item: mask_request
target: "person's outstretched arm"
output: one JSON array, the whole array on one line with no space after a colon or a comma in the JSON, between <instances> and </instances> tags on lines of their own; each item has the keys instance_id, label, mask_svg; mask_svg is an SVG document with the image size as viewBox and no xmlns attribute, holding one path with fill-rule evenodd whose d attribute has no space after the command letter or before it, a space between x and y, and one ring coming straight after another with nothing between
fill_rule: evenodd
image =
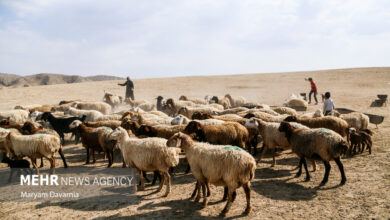
<instances>
[{"instance_id":1,"label":"person's outstretched arm","mask_svg":"<svg viewBox=\"0 0 390 220\"><path fill-rule=\"evenodd\" d=\"M126 86L127 82L126 82L122 84L118 83L119 86Z\"/></svg>"}]
</instances>

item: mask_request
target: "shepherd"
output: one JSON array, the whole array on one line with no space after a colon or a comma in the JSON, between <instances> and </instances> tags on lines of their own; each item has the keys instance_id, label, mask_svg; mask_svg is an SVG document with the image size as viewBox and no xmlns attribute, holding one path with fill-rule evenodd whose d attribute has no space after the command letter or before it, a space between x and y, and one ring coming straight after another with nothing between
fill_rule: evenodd
<instances>
[{"instance_id":1,"label":"shepherd","mask_svg":"<svg viewBox=\"0 0 390 220\"><path fill-rule=\"evenodd\" d=\"M315 102L316 106L318 104L317 95L317 89L316 85L311 77L307 79L306 77L305 80L310 82L311 86L311 90L309 94L309 100L308 104L312 103L311 102L311 97L312 93L314 97L316 104Z\"/></svg>"},{"instance_id":2,"label":"shepherd","mask_svg":"<svg viewBox=\"0 0 390 220\"><path fill-rule=\"evenodd\" d=\"M122 86L126 86L126 91L125 98L131 98L131 100L134 100L134 86L133 81L129 78L131 77L127 77L127 78L126 82L122 84L118 83L118 85Z\"/></svg>"}]
</instances>

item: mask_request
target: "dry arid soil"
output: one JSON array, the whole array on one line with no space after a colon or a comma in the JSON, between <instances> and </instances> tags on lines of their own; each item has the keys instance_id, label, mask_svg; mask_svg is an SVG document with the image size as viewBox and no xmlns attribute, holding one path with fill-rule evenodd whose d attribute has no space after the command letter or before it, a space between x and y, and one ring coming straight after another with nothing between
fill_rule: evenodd
<instances>
[{"instance_id":1,"label":"dry arid soil","mask_svg":"<svg viewBox=\"0 0 390 220\"><path fill-rule=\"evenodd\" d=\"M312 77L316 83L320 93L330 91L336 106L385 116L385 121L376 128L372 123L368 127L374 131L373 140L373 151L370 156L368 152L352 157L342 158L348 182L343 186L339 186L340 174L335 163L331 162L329 181L324 187L317 187L324 176L324 166L319 161L316 172L311 172L312 178L310 182L304 182L304 175L299 178L294 178L298 161L297 157L289 151L279 151L276 167L271 167L272 157L268 156L258 164L254 180L251 185L252 189L251 201L253 210L249 216L241 215L245 208L245 195L242 189L238 190L237 198L226 218L261 219L386 219L390 218L390 106L380 107L369 107L378 94L390 94L390 68L360 68L356 69L324 70L323 71L217 76L183 77L174 78L134 80L135 86L135 97L153 102L157 96L178 98L182 95L202 98L206 95L223 95L227 93L244 96L250 101L272 105L282 105L285 99L292 93L308 92L310 85L303 78ZM69 202L14 202L8 201L0 203L0 219L19 219L54 218L71 219L75 218L88 219L125 219L129 218L138 219L152 218L159 219L188 218L194 219L207 218L216 218L226 203L220 202L224 189L211 186L212 193L208 207L203 208L201 204L189 200L195 181L191 173L184 175L185 165L180 165L172 182L172 193L166 198L162 197L163 193L151 194L158 186L148 187L144 192L137 192L138 199L134 202L115 201L105 202L80 200ZM118 81L105 81L18 88L0 88L0 110L12 109L15 105L44 104L54 104L62 100L76 99L89 100L102 100L103 90L118 94L124 94L124 87L117 86ZM68 142L64 149L65 155L69 160L70 169L74 167L89 169L106 167L106 162L101 155L96 165L84 165L85 151L81 146ZM308 111L314 111L322 106L321 102L319 105L310 105ZM62 162L58 157L56 163L59 171L63 169ZM113 169L120 169L121 163L116 163ZM3 164L1 169L8 169ZM46 161L45 168L49 166Z\"/></svg>"}]
</instances>

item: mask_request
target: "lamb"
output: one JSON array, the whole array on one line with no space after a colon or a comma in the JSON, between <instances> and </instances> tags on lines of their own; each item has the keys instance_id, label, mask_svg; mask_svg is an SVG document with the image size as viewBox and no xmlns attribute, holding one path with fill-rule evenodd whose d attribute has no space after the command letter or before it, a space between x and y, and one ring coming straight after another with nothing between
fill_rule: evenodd
<instances>
[{"instance_id":1,"label":"lamb","mask_svg":"<svg viewBox=\"0 0 390 220\"><path fill-rule=\"evenodd\" d=\"M86 164L90 164L90 150L92 150L93 162L94 163L96 162L95 151L102 152L103 148L99 142L99 135L98 137L99 132L99 128L91 128L86 126L82 121L78 120L74 120L69 126L69 129L74 129L79 133L77 134L81 137L82 143L82 144L86 149L87 153Z\"/></svg>"},{"instance_id":2,"label":"lamb","mask_svg":"<svg viewBox=\"0 0 390 220\"><path fill-rule=\"evenodd\" d=\"M103 114L111 114L112 110L112 107L108 104L104 102L76 102L72 104L72 107L83 110L94 110L99 112Z\"/></svg>"},{"instance_id":3,"label":"lamb","mask_svg":"<svg viewBox=\"0 0 390 220\"><path fill-rule=\"evenodd\" d=\"M297 113L295 109L287 107L273 107L272 110L280 114L285 114L293 116L297 116Z\"/></svg>"},{"instance_id":4,"label":"lamb","mask_svg":"<svg viewBox=\"0 0 390 220\"><path fill-rule=\"evenodd\" d=\"M273 161L272 166L273 168L276 164L275 155L275 151L277 147L284 149L292 149L284 133L278 131L280 123L269 122L265 122L260 119L251 118L245 125L248 128L257 128L257 129L263 140L263 144L264 148L256 162L260 162L260 161L268 149L272 150ZM290 125L294 128L305 129L310 129L305 126L298 123L291 123ZM316 169L315 162L312 160L313 168L314 172Z\"/></svg>"},{"instance_id":5,"label":"lamb","mask_svg":"<svg viewBox=\"0 0 390 220\"><path fill-rule=\"evenodd\" d=\"M86 116L85 120L86 122L91 121L97 121L104 115L100 112L95 110L84 110L76 109L72 107L70 107L63 113L68 114L75 116L81 117L84 115Z\"/></svg>"},{"instance_id":6,"label":"lamb","mask_svg":"<svg viewBox=\"0 0 390 220\"><path fill-rule=\"evenodd\" d=\"M56 131L48 129L43 129L45 128L35 126L34 123L27 121L27 123L26 121L21 129L21 130L24 135L41 134L47 134L55 136L59 138L61 138L60 137ZM62 147L61 147L58 152L59 152L65 168L68 168L65 157L62 150ZM40 167L43 167L43 161L41 157L41 163Z\"/></svg>"},{"instance_id":7,"label":"lamb","mask_svg":"<svg viewBox=\"0 0 390 220\"><path fill-rule=\"evenodd\" d=\"M121 104L123 98L120 96L105 92L103 99L104 102L108 104L112 107L112 109Z\"/></svg>"},{"instance_id":8,"label":"lamb","mask_svg":"<svg viewBox=\"0 0 390 220\"><path fill-rule=\"evenodd\" d=\"M342 137L346 137L349 131L349 126L347 122L345 120L331 116L327 116L316 118L298 118L294 116L288 116L285 120L285 121L290 122L297 122L302 124L310 128L326 128L334 131L341 135Z\"/></svg>"},{"instance_id":9,"label":"lamb","mask_svg":"<svg viewBox=\"0 0 390 220\"><path fill-rule=\"evenodd\" d=\"M309 129L294 129L289 122L281 122L279 129L280 132L285 132L286 137L288 141L292 146L292 150L300 159L299 166L299 170L296 177L300 176L302 172L302 164L304 165L306 173L306 181L310 181L310 175L307 169L306 160L305 158L314 159L318 159L322 160L325 166L325 174L320 186L326 185L331 167L329 161L334 159L338 166L342 177L340 185L344 185L346 181L343 165L340 160L340 156L346 153L348 149L348 145L341 135L331 130L325 128Z\"/></svg>"},{"instance_id":10,"label":"lamb","mask_svg":"<svg viewBox=\"0 0 390 220\"><path fill-rule=\"evenodd\" d=\"M225 97L221 97L213 96L211 100L212 101L213 101L217 104L219 104L223 106L225 108L223 109L227 109L231 107L231 104L229 99Z\"/></svg>"},{"instance_id":11,"label":"lamb","mask_svg":"<svg viewBox=\"0 0 390 220\"><path fill-rule=\"evenodd\" d=\"M70 129L69 126L72 122L76 120L85 121L86 117L87 116L82 116L81 118L77 117L65 117L67 118L60 117L56 117L51 114L53 113L47 112L46 112L42 114L40 118L45 121L49 121L49 122L53 128L58 134L59 135L63 145L65 141L64 138L64 133L68 133L72 132L74 134L76 133ZM76 145L78 142L78 137L79 136L75 135L76 139Z\"/></svg>"},{"instance_id":12,"label":"lamb","mask_svg":"<svg viewBox=\"0 0 390 220\"><path fill-rule=\"evenodd\" d=\"M356 148L358 148L358 152L363 153L366 145L368 150L369 150L369 154L371 154L372 142L371 137L372 133L371 130L367 129L357 131L356 128L350 128L349 137L351 144L349 151L350 154L356 154Z\"/></svg>"},{"instance_id":13,"label":"lamb","mask_svg":"<svg viewBox=\"0 0 390 220\"><path fill-rule=\"evenodd\" d=\"M168 139L173 135L178 132L183 132L186 126L187 125L183 125L163 126L155 126L145 125L141 125L136 131L136 135L139 136L146 135L144 136L151 137L159 137L163 138Z\"/></svg>"},{"instance_id":14,"label":"lamb","mask_svg":"<svg viewBox=\"0 0 390 220\"><path fill-rule=\"evenodd\" d=\"M102 127L108 127L112 129L115 129L121 125L121 121L113 120L108 120L110 121L105 121L89 122L85 122L85 124L86 126L95 128Z\"/></svg>"},{"instance_id":15,"label":"lamb","mask_svg":"<svg viewBox=\"0 0 390 220\"><path fill-rule=\"evenodd\" d=\"M192 118L192 115L196 112L206 113L212 115L214 115L218 113L220 111L212 107L207 106L203 106L201 107L183 107L179 109L177 113L180 114L181 114L189 118Z\"/></svg>"},{"instance_id":16,"label":"lamb","mask_svg":"<svg viewBox=\"0 0 390 220\"><path fill-rule=\"evenodd\" d=\"M197 141L208 142L214 144L231 145L238 146L244 149L246 148L246 142L249 136L248 131L245 127L238 123L232 122L227 122L221 125L203 125L196 121L192 121L185 127L184 133L191 135L194 134Z\"/></svg>"},{"instance_id":17,"label":"lamb","mask_svg":"<svg viewBox=\"0 0 390 220\"><path fill-rule=\"evenodd\" d=\"M7 119L11 121L12 122L19 123L23 123L28 120L29 116L29 112L25 110L21 110L17 109L19 110L15 110L1 111L0 114L0 120Z\"/></svg>"},{"instance_id":18,"label":"lamb","mask_svg":"<svg viewBox=\"0 0 390 220\"><path fill-rule=\"evenodd\" d=\"M180 149L168 147L166 146L167 140L162 138L155 138L157 137L140 139L136 138L130 138L125 129L119 127L111 133L110 137L118 142L124 161L128 167L136 168L139 172L141 182L140 191L145 189L143 178L143 171L159 171L163 177L158 188L157 192L161 191L162 188L165 181L167 181L167 188L164 197L168 196L171 190L171 179L168 171L169 168L177 166L179 162L179 157Z\"/></svg>"},{"instance_id":19,"label":"lamb","mask_svg":"<svg viewBox=\"0 0 390 220\"><path fill-rule=\"evenodd\" d=\"M191 98L186 97L188 96L181 95L183 96L180 96L179 100L182 101L190 101L196 104L200 104L205 105L208 103L203 99Z\"/></svg>"},{"instance_id":20,"label":"lamb","mask_svg":"<svg viewBox=\"0 0 390 220\"><path fill-rule=\"evenodd\" d=\"M198 181L197 185L202 186L203 198L203 204L205 208L208 202L206 192L206 186L210 183L227 188L228 200L226 205L221 214L223 217L228 212L236 196L236 189L243 185L246 196L247 205L244 213L249 214L251 210L250 199L251 190L250 187L250 181L254 179L256 163L253 157L248 153L237 147L220 145L213 145L206 143L195 142L187 135L180 132L170 138L167 143L167 146L172 147L179 147L184 150L193 174ZM199 201L200 192L196 201Z\"/></svg>"},{"instance_id":21,"label":"lamb","mask_svg":"<svg viewBox=\"0 0 390 220\"><path fill-rule=\"evenodd\" d=\"M190 121L191 120L186 117L180 114L179 114L174 118L172 119L171 124L172 125L178 125L185 124L185 125L189 123Z\"/></svg>"},{"instance_id":22,"label":"lamb","mask_svg":"<svg viewBox=\"0 0 390 220\"><path fill-rule=\"evenodd\" d=\"M362 113L358 112L353 112L351 113L346 114L342 114L338 117L342 119L343 119L348 123L349 127L353 127L357 129L358 130L366 129L368 128L369 118L368 116Z\"/></svg>"},{"instance_id":23,"label":"lamb","mask_svg":"<svg viewBox=\"0 0 390 220\"><path fill-rule=\"evenodd\" d=\"M21 159L23 160L12 160L2 153L0 153L1 154L0 159L1 162L4 163L8 164L8 165L11 169L11 171L8 179L8 183L11 182L13 174L17 169L18 175L19 177L21 173L21 170L26 171L28 171L25 173L32 174L31 170L30 169L30 164L27 160Z\"/></svg>"},{"instance_id":24,"label":"lamb","mask_svg":"<svg viewBox=\"0 0 390 220\"><path fill-rule=\"evenodd\" d=\"M26 156L30 158L37 173L39 175L39 170L36 164L36 158L40 158L44 157L50 161L51 169L51 174L54 174L55 166L55 153L60 150L61 146L60 139L57 137L52 135L46 134L21 135L14 131L10 131L6 138L7 142L7 146L9 147L9 151L17 158L21 158Z\"/></svg>"},{"instance_id":25,"label":"lamb","mask_svg":"<svg viewBox=\"0 0 390 220\"><path fill-rule=\"evenodd\" d=\"M238 107L242 106L246 103L246 99L244 97L240 96L233 97L229 94L227 94L226 93L225 98L228 98L231 105L231 107Z\"/></svg>"}]
</instances>

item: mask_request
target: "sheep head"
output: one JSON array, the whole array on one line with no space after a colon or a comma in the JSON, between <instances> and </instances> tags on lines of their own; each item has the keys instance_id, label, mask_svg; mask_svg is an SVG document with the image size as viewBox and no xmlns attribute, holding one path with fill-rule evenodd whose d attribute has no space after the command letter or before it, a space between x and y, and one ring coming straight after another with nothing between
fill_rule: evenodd
<instances>
[{"instance_id":1,"label":"sheep head","mask_svg":"<svg viewBox=\"0 0 390 220\"><path fill-rule=\"evenodd\" d=\"M179 100L187 101L189 99L185 96L183 95L179 97Z\"/></svg>"},{"instance_id":2,"label":"sheep head","mask_svg":"<svg viewBox=\"0 0 390 220\"><path fill-rule=\"evenodd\" d=\"M9 118L5 119L4 119L0 121L0 125L9 125L10 123L10 122Z\"/></svg>"},{"instance_id":3,"label":"sheep head","mask_svg":"<svg viewBox=\"0 0 390 220\"><path fill-rule=\"evenodd\" d=\"M285 118L284 121L289 122L296 122L297 121L297 117L295 116L289 116Z\"/></svg>"},{"instance_id":4,"label":"sheep head","mask_svg":"<svg viewBox=\"0 0 390 220\"><path fill-rule=\"evenodd\" d=\"M184 133L193 137L198 141L206 141L205 138L205 134L203 130L203 125L196 121L191 121L186 127L184 130Z\"/></svg>"},{"instance_id":5,"label":"sheep head","mask_svg":"<svg viewBox=\"0 0 390 220\"><path fill-rule=\"evenodd\" d=\"M249 119L254 117L256 116L252 113L248 113L243 117Z\"/></svg>"},{"instance_id":6,"label":"sheep head","mask_svg":"<svg viewBox=\"0 0 390 220\"><path fill-rule=\"evenodd\" d=\"M137 136L140 135L146 135L148 136L152 134L152 127L150 125L146 125L145 124L141 125L138 129L136 129Z\"/></svg>"},{"instance_id":7,"label":"sheep head","mask_svg":"<svg viewBox=\"0 0 390 220\"><path fill-rule=\"evenodd\" d=\"M255 128L257 129L259 125L259 124L255 117L251 117L245 124L245 127L250 128Z\"/></svg>"},{"instance_id":8,"label":"sheep head","mask_svg":"<svg viewBox=\"0 0 390 220\"><path fill-rule=\"evenodd\" d=\"M113 140L119 140L121 138L123 130L124 131L126 132L123 128L119 127L117 128L110 134L110 138ZM120 146L117 147L120 149Z\"/></svg>"},{"instance_id":9,"label":"sheep head","mask_svg":"<svg viewBox=\"0 0 390 220\"><path fill-rule=\"evenodd\" d=\"M69 126L70 129L74 129L80 126L83 122L82 122L79 120L74 120Z\"/></svg>"}]
</instances>

